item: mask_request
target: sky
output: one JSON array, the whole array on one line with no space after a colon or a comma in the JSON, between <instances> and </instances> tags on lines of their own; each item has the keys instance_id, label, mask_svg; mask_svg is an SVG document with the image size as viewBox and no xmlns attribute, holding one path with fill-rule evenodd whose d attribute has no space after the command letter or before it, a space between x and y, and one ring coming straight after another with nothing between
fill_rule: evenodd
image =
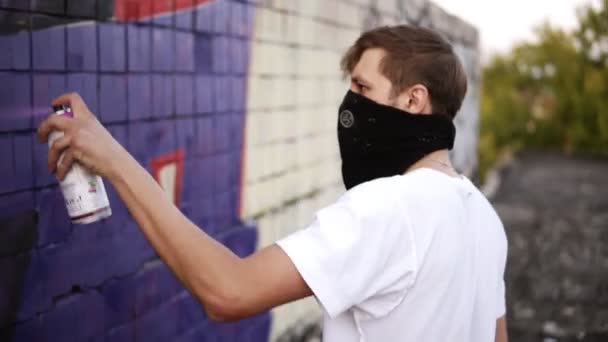
<instances>
[{"instance_id":1,"label":"sky","mask_svg":"<svg viewBox=\"0 0 608 342\"><path fill-rule=\"evenodd\" d=\"M524 40L533 40L533 28L546 20L557 26L568 29L575 27L577 21L576 14L576 8L587 3L593 3L598 0L459 0L431 0L449 12L464 19L478 28L481 36L482 59L486 60L490 56L495 53L507 52L514 43Z\"/></svg>"}]
</instances>

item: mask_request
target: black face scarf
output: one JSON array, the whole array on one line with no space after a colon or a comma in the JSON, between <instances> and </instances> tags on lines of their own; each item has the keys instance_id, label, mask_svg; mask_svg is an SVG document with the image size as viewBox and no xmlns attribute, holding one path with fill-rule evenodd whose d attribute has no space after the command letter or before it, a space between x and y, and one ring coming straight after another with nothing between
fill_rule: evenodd
<instances>
[{"instance_id":1,"label":"black face scarf","mask_svg":"<svg viewBox=\"0 0 608 342\"><path fill-rule=\"evenodd\" d=\"M349 91L346 95L339 109L338 132L339 147L342 160L342 174L346 190L369 180L402 174L412 165L426 155L432 152L443 149L452 149L455 138L455 127L451 119L444 115L435 114L431 115L415 115L393 107L379 104L359 94Z\"/></svg>"}]
</instances>

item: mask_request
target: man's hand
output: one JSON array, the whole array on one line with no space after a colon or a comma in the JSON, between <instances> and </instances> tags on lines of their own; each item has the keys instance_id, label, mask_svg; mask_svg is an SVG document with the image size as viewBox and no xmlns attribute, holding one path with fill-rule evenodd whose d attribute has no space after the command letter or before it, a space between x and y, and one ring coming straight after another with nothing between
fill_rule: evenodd
<instances>
[{"instance_id":1,"label":"man's hand","mask_svg":"<svg viewBox=\"0 0 608 342\"><path fill-rule=\"evenodd\" d=\"M43 143L47 142L50 133L55 130L64 132L64 136L54 141L49 151L48 158L48 167L51 172L55 172L58 179L63 180L75 161L79 162L95 173L111 179L115 170L126 157L128 153L110 134L90 111L80 96L76 92L58 97L53 101L51 105L69 105L74 113L72 118L52 114L40 124L37 134L39 142ZM59 158L63 152L63 158Z\"/></svg>"},{"instance_id":2,"label":"man's hand","mask_svg":"<svg viewBox=\"0 0 608 342\"><path fill-rule=\"evenodd\" d=\"M223 321L244 318L281 304L311 295L312 293L287 255L276 245L268 247L245 259L241 259L227 248L210 237L180 212L178 208L168 201L161 188L145 169L116 141L90 111L77 93L60 96L52 104L70 104L74 114L72 119L53 114L39 126L38 135L40 142L45 143L51 130L64 131L64 136L55 141L49 153L49 169L56 171L58 178L63 179L73 162L78 161L96 173L109 179L147 239L158 254L191 293L204 307L212 319ZM66 152L60 165L56 166L62 152Z\"/></svg>"}]
</instances>

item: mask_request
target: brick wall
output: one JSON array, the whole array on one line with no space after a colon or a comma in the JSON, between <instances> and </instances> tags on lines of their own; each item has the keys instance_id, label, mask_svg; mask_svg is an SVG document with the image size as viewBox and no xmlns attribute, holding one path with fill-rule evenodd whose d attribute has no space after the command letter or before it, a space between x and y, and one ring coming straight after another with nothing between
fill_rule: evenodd
<instances>
[{"instance_id":1,"label":"brick wall","mask_svg":"<svg viewBox=\"0 0 608 342\"><path fill-rule=\"evenodd\" d=\"M233 324L213 324L153 252L107 182L113 214L109 220L85 226L71 225L55 180L46 171L47 147L35 143L33 131L49 111L49 100L65 91L78 91L110 131L152 173L168 171L169 176L159 180L186 215L241 256L309 223L315 210L332 201L342 191L335 133L335 118L338 104L346 89L337 69L340 55L365 27L408 21L434 27L448 35L463 58L472 81L471 90L457 122L459 131L454 157L459 168L470 172L475 166L477 106L477 35L474 29L425 1L358 1L130 0L0 0L0 150L3 161L0 171L0 340L24 341L65 340L153 341L180 340L265 341L270 333L271 315L267 313ZM272 316L272 336L277 336L301 319L318 315L312 299L277 309Z\"/></svg>"},{"instance_id":2,"label":"brick wall","mask_svg":"<svg viewBox=\"0 0 608 342\"><path fill-rule=\"evenodd\" d=\"M241 155L251 28L256 6L242 1L162 1L122 0L108 1L0 1L0 79L3 85L0 100L0 137L3 162L0 187L0 272L1 276L0 297L1 340L28 341L104 340L117 341L178 341L267 339L270 321L268 313L231 325L220 325L210 322L198 305L162 263L140 233L114 191L107 183L113 212L110 220L85 226L71 225L56 183L46 170L47 147L35 143L33 132L39 121L49 113L49 100L65 91L78 91L115 137L144 165L152 172L169 163L184 173L181 179L176 171L164 184L183 211L210 234L241 255L254 251L257 237L256 227L241 222L237 214L240 191Z\"/></svg>"}]
</instances>

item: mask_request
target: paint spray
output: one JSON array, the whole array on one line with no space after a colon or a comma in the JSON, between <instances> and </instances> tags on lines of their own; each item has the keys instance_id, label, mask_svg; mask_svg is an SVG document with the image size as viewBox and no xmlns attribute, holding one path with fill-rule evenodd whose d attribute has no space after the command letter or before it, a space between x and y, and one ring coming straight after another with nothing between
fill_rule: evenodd
<instances>
[{"instance_id":1,"label":"paint spray","mask_svg":"<svg viewBox=\"0 0 608 342\"><path fill-rule=\"evenodd\" d=\"M73 223L80 224L85 224L92 223L111 216L112 212L102 178L100 176L93 173L85 167L75 162L63 180L60 185L64 198L68 213ZM72 110L69 106L63 105L53 106L53 110L56 115L65 115L71 118L74 116ZM48 145L50 149L54 141L65 134L60 131L54 131L49 134ZM64 158L61 154L58 164Z\"/></svg>"}]
</instances>

